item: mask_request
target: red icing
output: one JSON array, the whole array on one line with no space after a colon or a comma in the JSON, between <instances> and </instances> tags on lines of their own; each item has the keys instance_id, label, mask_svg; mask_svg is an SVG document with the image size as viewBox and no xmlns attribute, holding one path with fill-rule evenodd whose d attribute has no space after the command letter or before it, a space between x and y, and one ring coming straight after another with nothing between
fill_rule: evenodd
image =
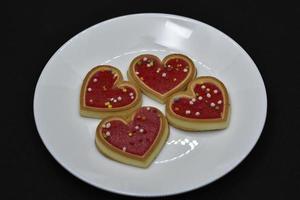
<instances>
[{"instance_id":1,"label":"red icing","mask_svg":"<svg viewBox=\"0 0 300 200\"><path fill-rule=\"evenodd\" d=\"M224 100L223 95L221 91L217 86L212 83L206 83L202 84L196 84L194 88L194 92L196 93L196 97L194 97L196 100L191 106L190 101L193 99L184 97L177 99L176 98L171 106L172 110L177 114L188 118L203 119L221 118L222 113L224 109ZM198 99L199 96L203 97L202 101ZM206 88L204 89L201 88L202 85L205 85ZM211 96L209 99L207 96L208 92ZM218 104L218 100L222 100L221 104ZM200 115L196 116L196 112L200 112ZM216 95L213 90L217 90L218 92ZM188 110L190 110L190 114L185 113ZM212 108L211 103L215 104ZM207 88L211 89L209 90L211 91L207 91Z\"/></svg>"},{"instance_id":2,"label":"red icing","mask_svg":"<svg viewBox=\"0 0 300 200\"><path fill-rule=\"evenodd\" d=\"M158 135L160 129L161 123L160 117L159 117L157 109L151 107L149 111L145 106L139 109L134 118L128 125L124 124L121 120L115 120L108 122L112 125L108 128L102 128L102 134L110 144L122 150L123 150L123 147L126 147L126 152L140 156L144 155L151 146L155 140ZM109 130L110 136L106 136L107 131ZM141 129L144 129L143 133L140 132ZM129 136L129 133L132 133L132 136ZM138 125L138 129L134 128Z\"/></svg>"},{"instance_id":3,"label":"red icing","mask_svg":"<svg viewBox=\"0 0 300 200\"><path fill-rule=\"evenodd\" d=\"M162 94L166 93L172 89L184 80L187 76L190 68L185 60L178 58L171 59L166 62L168 63L162 64L159 59L153 56L148 55L146 61L143 60L144 56L137 62L134 68L135 72L138 72L137 77L138 75L139 79L152 89ZM150 62L153 61L153 66L147 67L147 63L148 64L152 63ZM163 73L167 73L165 77L162 76ZM186 67L188 71L186 72L183 71ZM141 76L143 79L142 81ZM159 70L159 72L156 71Z\"/></svg>"},{"instance_id":4,"label":"red icing","mask_svg":"<svg viewBox=\"0 0 300 200\"><path fill-rule=\"evenodd\" d=\"M118 76L114 76L114 75L111 70L104 70L102 71L98 71L92 75L90 79L88 81L86 88L85 97L85 101L86 105L91 107L106 108L109 106L104 103L109 102L112 108L118 107L122 107L127 105L134 101L135 97L136 97L136 93L134 89L130 87L125 86L126 92L122 90L124 89L118 88L113 86L116 82ZM130 95L128 94L133 93L134 98L132 99ZM110 99L112 98L116 99L116 102ZM118 100L118 97L121 97L121 100ZM88 91L90 87L91 91ZM93 81L96 80L98 81Z\"/></svg>"}]
</instances>

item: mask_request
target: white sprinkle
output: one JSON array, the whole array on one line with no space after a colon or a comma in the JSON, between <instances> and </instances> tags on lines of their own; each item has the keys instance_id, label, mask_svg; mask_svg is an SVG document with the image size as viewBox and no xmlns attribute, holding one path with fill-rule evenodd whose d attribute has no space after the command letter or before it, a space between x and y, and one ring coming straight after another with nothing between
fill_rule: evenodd
<instances>
[{"instance_id":1,"label":"white sprinkle","mask_svg":"<svg viewBox=\"0 0 300 200\"><path fill-rule=\"evenodd\" d=\"M162 77L166 77L167 74L164 72L163 74L162 72Z\"/></svg>"},{"instance_id":2,"label":"white sprinkle","mask_svg":"<svg viewBox=\"0 0 300 200\"><path fill-rule=\"evenodd\" d=\"M200 112L196 112L195 115L198 116L200 115Z\"/></svg>"},{"instance_id":3,"label":"white sprinkle","mask_svg":"<svg viewBox=\"0 0 300 200\"><path fill-rule=\"evenodd\" d=\"M209 93L208 92L206 96L209 98L211 97L211 94Z\"/></svg>"},{"instance_id":4,"label":"white sprinkle","mask_svg":"<svg viewBox=\"0 0 300 200\"><path fill-rule=\"evenodd\" d=\"M166 66L170 68L172 66L169 64L170 65Z\"/></svg>"},{"instance_id":5,"label":"white sprinkle","mask_svg":"<svg viewBox=\"0 0 300 200\"><path fill-rule=\"evenodd\" d=\"M200 96L199 95L198 100L202 100L203 98L204 97Z\"/></svg>"},{"instance_id":6,"label":"white sprinkle","mask_svg":"<svg viewBox=\"0 0 300 200\"><path fill-rule=\"evenodd\" d=\"M140 129L139 132L142 133L144 132L144 129Z\"/></svg>"},{"instance_id":7,"label":"white sprinkle","mask_svg":"<svg viewBox=\"0 0 300 200\"><path fill-rule=\"evenodd\" d=\"M118 101L115 99L112 101L115 103Z\"/></svg>"},{"instance_id":8,"label":"white sprinkle","mask_svg":"<svg viewBox=\"0 0 300 200\"><path fill-rule=\"evenodd\" d=\"M134 73L137 75L139 75L139 72L137 71Z\"/></svg>"},{"instance_id":9,"label":"white sprinkle","mask_svg":"<svg viewBox=\"0 0 300 200\"><path fill-rule=\"evenodd\" d=\"M210 90L210 88L208 88L205 90L209 92Z\"/></svg>"},{"instance_id":10,"label":"white sprinkle","mask_svg":"<svg viewBox=\"0 0 300 200\"><path fill-rule=\"evenodd\" d=\"M91 92L92 90L92 88L88 88L88 91Z\"/></svg>"},{"instance_id":11,"label":"white sprinkle","mask_svg":"<svg viewBox=\"0 0 300 200\"><path fill-rule=\"evenodd\" d=\"M125 152L126 151L126 147L124 147L121 149Z\"/></svg>"},{"instance_id":12,"label":"white sprinkle","mask_svg":"<svg viewBox=\"0 0 300 200\"><path fill-rule=\"evenodd\" d=\"M220 100L216 103L218 104L222 104L222 100Z\"/></svg>"},{"instance_id":13,"label":"white sprinkle","mask_svg":"<svg viewBox=\"0 0 300 200\"><path fill-rule=\"evenodd\" d=\"M95 78L94 77L93 82L97 82L98 80L99 79Z\"/></svg>"},{"instance_id":14,"label":"white sprinkle","mask_svg":"<svg viewBox=\"0 0 300 200\"><path fill-rule=\"evenodd\" d=\"M145 57L144 56L143 61L147 61L147 59L149 58Z\"/></svg>"},{"instance_id":15,"label":"white sprinkle","mask_svg":"<svg viewBox=\"0 0 300 200\"><path fill-rule=\"evenodd\" d=\"M150 107L145 108L149 111L150 109Z\"/></svg>"},{"instance_id":16,"label":"white sprinkle","mask_svg":"<svg viewBox=\"0 0 300 200\"><path fill-rule=\"evenodd\" d=\"M109 131L108 130L105 134L106 136L110 136L111 135Z\"/></svg>"},{"instance_id":17,"label":"white sprinkle","mask_svg":"<svg viewBox=\"0 0 300 200\"><path fill-rule=\"evenodd\" d=\"M182 65L183 64L178 64L177 66L181 67Z\"/></svg>"},{"instance_id":18,"label":"white sprinkle","mask_svg":"<svg viewBox=\"0 0 300 200\"><path fill-rule=\"evenodd\" d=\"M134 99L134 96L129 97L132 99Z\"/></svg>"},{"instance_id":19,"label":"white sprinkle","mask_svg":"<svg viewBox=\"0 0 300 200\"><path fill-rule=\"evenodd\" d=\"M116 100L121 101L122 99L122 97L120 96L116 98L118 99Z\"/></svg>"},{"instance_id":20,"label":"white sprinkle","mask_svg":"<svg viewBox=\"0 0 300 200\"><path fill-rule=\"evenodd\" d=\"M90 99L89 102L92 103L93 103L93 99Z\"/></svg>"},{"instance_id":21,"label":"white sprinkle","mask_svg":"<svg viewBox=\"0 0 300 200\"><path fill-rule=\"evenodd\" d=\"M196 102L196 99L194 98L192 98L192 102Z\"/></svg>"},{"instance_id":22,"label":"white sprinkle","mask_svg":"<svg viewBox=\"0 0 300 200\"><path fill-rule=\"evenodd\" d=\"M129 96L133 96L134 95L131 91L129 94Z\"/></svg>"},{"instance_id":23,"label":"white sprinkle","mask_svg":"<svg viewBox=\"0 0 300 200\"><path fill-rule=\"evenodd\" d=\"M193 101L189 101L189 104L192 105L194 104Z\"/></svg>"},{"instance_id":24,"label":"white sprinkle","mask_svg":"<svg viewBox=\"0 0 300 200\"><path fill-rule=\"evenodd\" d=\"M107 122L109 123L106 123L106 128L110 128L111 127L111 123Z\"/></svg>"},{"instance_id":25,"label":"white sprinkle","mask_svg":"<svg viewBox=\"0 0 300 200\"><path fill-rule=\"evenodd\" d=\"M210 105L211 107L215 107L215 103L212 102Z\"/></svg>"},{"instance_id":26,"label":"white sprinkle","mask_svg":"<svg viewBox=\"0 0 300 200\"><path fill-rule=\"evenodd\" d=\"M151 67L152 66L149 62L147 65L147 67Z\"/></svg>"},{"instance_id":27,"label":"white sprinkle","mask_svg":"<svg viewBox=\"0 0 300 200\"><path fill-rule=\"evenodd\" d=\"M186 114L190 114L192 112L190 110L186 110L185 112Z\"/></svg>"},{"instance_id":28,"label":"white sprinkle","mask_svg":"<svg viewBox=\"0 0 300 200\"><path fill-rule=\"evenodd\" d=\"M183 71L185 72L188 72L188 69L186 68L185 67Z\"/></svg>"},{"instance_id":29,"label":"white sprinkle","mask_svg":"<svg viewBox=\"0 0 300 200\"><path fill-rule=\"evenodd\" d=\"M110 98L110 101L114 101L114 98Z\"/></svg>"},{"instance_id":30,"label":"white sprinkle","mask_svg":"<svg viewBox=\"0 0 300 200\"><path fill-rule=\"evenodd\" d=\"M214 91L213 89L214 94L217 94L218 92L219 91L215 89Z\"/></svg>"},{"instance_id":31,"label":"white sprinkle","mask_svg":"<svg viewBox=\"0 0 300 200\"><path fill-rule=\"evenodd\" d=\"M157 70L156 73L159 73L160 71L161 70Z\"/></svg>"},{"instance_id":32,"label":"white sprinkle","mask_svg":"<svg viewBox=\"0 0 300 200\"><path fill-rule=\"evenodd\" d=\"M138 130L139 128L139 126L135 126L135 129Z\"/></svg>"},{"instance_id":33,"label":"white sprinkle","mask_svg":"<svg viewBox=\"0 0 300 200\"><path fill-rule=\"evenodd\" d=\"M202 85L201 88L204 89L207 87L204 85Z\"/></svg>"}]
</instances>

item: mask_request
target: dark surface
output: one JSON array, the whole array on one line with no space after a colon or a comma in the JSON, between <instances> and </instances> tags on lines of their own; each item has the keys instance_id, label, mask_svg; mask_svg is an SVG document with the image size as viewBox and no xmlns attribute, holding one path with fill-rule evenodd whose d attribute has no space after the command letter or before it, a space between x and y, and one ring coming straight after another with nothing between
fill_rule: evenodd
<instances>
[{"instance_id":1,"label":"dark surface","mask_svg":"<svg viewBox=\"0 0 300 200\"><path fill-rule=\"evenodd\" d=\"M2 149L1 170L2 176L1 199L81 199L85 198L94 199L104 198L111 199L130 199L131 197L121 196L97 189L77 179L60 166L48 152L39 137L34 122L32 109L34 89L39 76L47 61L58 48L71 37L90 26L110 18L131 13L152 12L172 13L189 17L205 22L219 29L234 39L246 50L256 63L264 79L268 95L268 114L266 124L261 137L255 148L245 160L238 167L221 179L203 188L179 195L167 197L169 199L249 199L261 198L268 199L299 199L300 179L300 134L297 128L300 113L299 92L299 51L296 47L299 43L299 21L296 14L300 11L296 6L286 1L282 1L278 4L272 1L263 3L249 1L225 2L217 1L201 1L197 4L190 4L185 1L140 1L100 1L96 4L91 3L59 2L41 2L33 4L27 1L2 6L2 34L4 34L1 47L6 52L0 56L6 62L1 66L5 90L2 96L4 100L5 122L2 121L2 135L1 145Z\"/></svg>"}]
</instances>

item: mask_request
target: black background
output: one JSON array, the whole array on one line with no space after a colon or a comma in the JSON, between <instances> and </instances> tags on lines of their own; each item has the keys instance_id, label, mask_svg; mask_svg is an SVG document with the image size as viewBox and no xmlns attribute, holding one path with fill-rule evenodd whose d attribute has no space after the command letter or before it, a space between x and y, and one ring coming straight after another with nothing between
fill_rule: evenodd
<instances>
[{"instance_id":1,"label":"black background","mask_svg":"<svg viewBox=\"0 0 300 200\"><path fill-rule=\"evenodd\" d=\"M246 50L256 63L265 81L268 97L268 114L265 126L261 137L253 151L238 167L221 179L203 188L175 196L165 198L170 199L253 199L257 198L274 199L299 199L300 181L300 133L298 129L300 108L299 93L299 39L299 8L287 1L274 2L258 1L198 1L190 2L186 0L182 1L160 0L114 1L97 1L96 3L81 1L77 3L73 1L67 2L42 1L34 3L26 1L2 4L2 16L1 31L4 35L1 46L4 51L1 56L2 64L1 69L4 91L2 98L5 115L1 123L3 127L1 145L2 149L1 170L1 199L81 199L85 198L94 199L104 198L111 199L130 199L130 197L114 194L97 189L77 179L60 166L48 152L39 137L34 123L32 106L35 85L44 66L53 53L70 38L86 28L97 23L117 16L134 13L149 12L156 12L176 14L193 18L209 24L219 29L234 39Z\"/></svg>"}]
</instances>

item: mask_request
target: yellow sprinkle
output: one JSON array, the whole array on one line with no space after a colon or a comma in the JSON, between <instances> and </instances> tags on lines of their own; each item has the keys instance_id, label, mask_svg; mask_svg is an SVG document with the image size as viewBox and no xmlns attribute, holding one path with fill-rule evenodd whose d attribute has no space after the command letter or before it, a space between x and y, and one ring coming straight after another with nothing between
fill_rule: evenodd
<instances>
[{"instance_id":1,"label":"yellow sprinkle","mask_svg":"<svg viewBox=\"0 0 300 200\"><path fill-rule=\"evenodd\" d=\"M128 134L129 137L132 137L133 135L130 131Z\"/></svg>"},{"instance_id":2,"label":"yellow sprinkle","mask_svg":"<svg viewBox=\"0 0 300 200\"><path fill-rule=\"evenodd\" d=\"M111 106L109 103L108 108L112 108L112 104Z\"/></svg>"},{"instance_id":3,"label":"yellow sprinkle","mask_svg":"<svg viewBox=\"0 0 300 200\"><path fill-rule=\"evenodd\" d=\"M122 89L123 92L127 92L127 89L125 88Z\"/></svg>"}]
</instances>

